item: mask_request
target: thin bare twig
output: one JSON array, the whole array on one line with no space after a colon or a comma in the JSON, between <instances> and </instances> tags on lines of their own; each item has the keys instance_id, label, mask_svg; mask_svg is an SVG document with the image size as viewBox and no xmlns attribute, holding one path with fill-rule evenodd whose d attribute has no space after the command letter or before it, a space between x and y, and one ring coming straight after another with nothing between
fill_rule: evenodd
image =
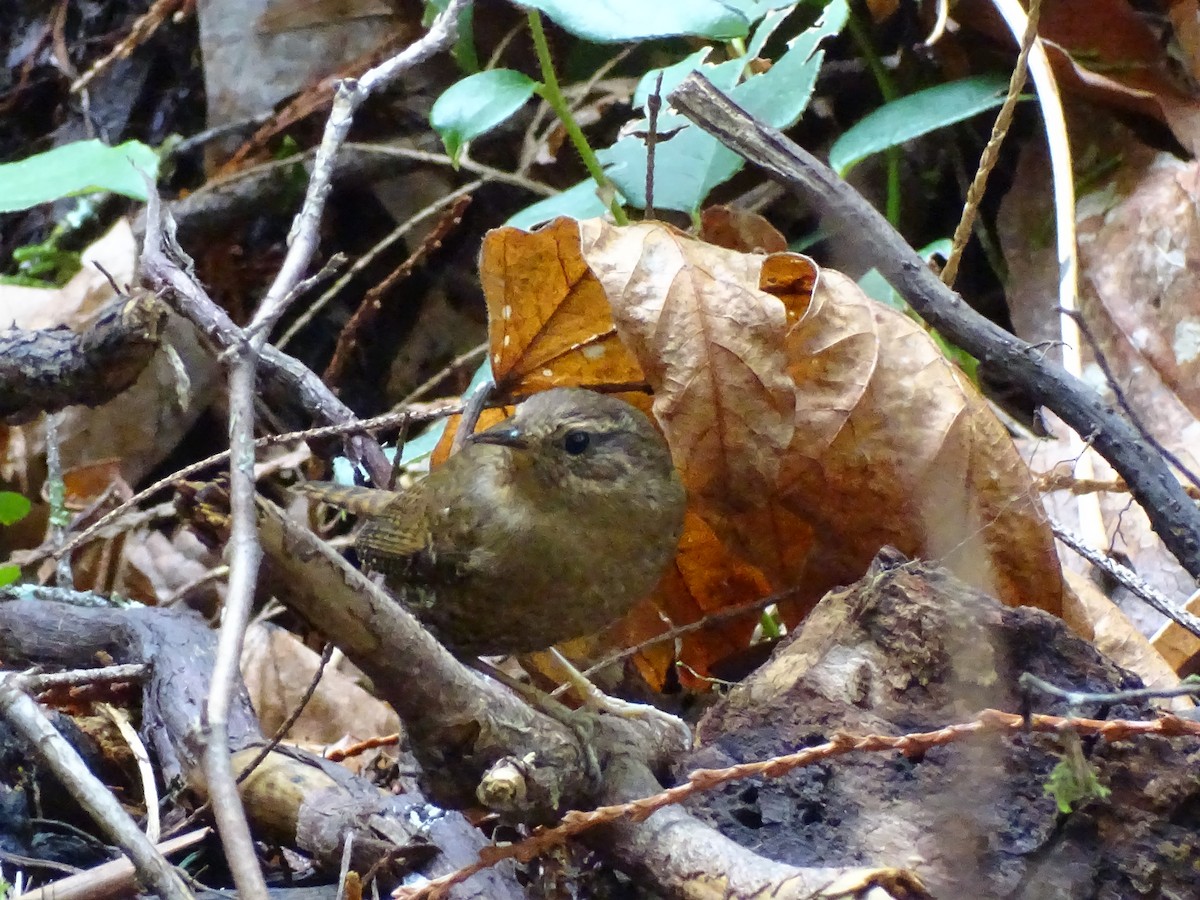
<instances>
[{"instance_id":1,"label":"thin bare twig","mask_svg":"<svg viewBox=\"0 0 1200 900\"><path fill-rule=\"evenodd\" d=\"M128 714L123 710L109 703L105 702L97 704L97 710L107 717L116 728L125 741L135 761L142 788L143 805L146 810L145 836L152 843L157 844L161 836L161 822L159 812L159 801L154 768L145 745L137 731L130 723Z\"/></svg>"},{"instance_id":2,"label":"thin bare twig","mask_svg":"<svg viewBox=\"0 0 1200 900\"><path fill-rule=\"evenodd\" d=\"M408 277L417 266L422 264L430 254L441 247L442 243L451 230L459 224L471 198L466 192L456 191L449 203L440 202L434 206L443 212L428 234L404 261L366 292L358 308L339 334L333 355L322 376L322 380L336 390L341 383L362 335L370 332L383 308L383 299L399 282ZM421 212L410 223L423 216Z\"/></svg>"},{"instance_id":3,"label":"thin bare twig","mask_svg":"<svg viewBox=\"0 0 1200 900\"><path fill-rule=\"evenodd\" d=\"M976 173L968 191L963 211L953 237L951 252L941 274L942 281L948 286L953 286L964 249L970 237L976 216L991 172L999 156L1000 147L1010 127L1014 112L1026 79L1029 52L1037 35L1037 28L1041 0L1030 0L1027 26L1021 42L1020 49L1010 80L1007 95L993 125L991 134L982 154Z\"/></svg>"},{"instance_id":4,"label":"thin bare twig","mask_svg":"<svg viewBox=\"0 0 1200 900\"><path fill-rule=\"evenodd\" d=\"M1200 479L1179 456L1161 443L1150 431L1143 422L1142 418L1129 402L1124 389L1119 382L1109 363L1106 355L1080 312L1076 310L1059 309L1059 313L1073 321L1080 334L1087 343L1092 352L1094 360L1101 370L1118 404L1145 441L1157 451L1187 479L1195 489L1200 489Z\"/></svg>"},{"instance_id":5,"label":"thin bare twig","mask_svg":"<svg viewBox=\"0 0 1200 900\"><path fill-rule=\"evenodd\" d=\"M409 422L417 424L461 412L461 404L454 400L423 404L407 403L399 410L363 420L354 419L343 423L267 436L255 440L255 448L261 448L296 441L369 433L400 427ZM73 537L55 553L67 553L97 536L123 514L160 492L204 470L227 461L230 454L227 449L184 467L153 483ZM390 473L390 464L386 471Z\"/></svg>"},{"instance_id":6,"label":"thin bare twig","mask_svg":"<svg viewBox=\"0 0 1200 900\"><path fill-rule=\"evenodd\" d=\"M23 676L22 687L31 693L38 694L58 688L87 686L106 683L140 681L147 677L149 666L144 664L122 664L93 669L79 669L53 673L29 674Z\"/></svg>"},{"instance_id":7,"label":"thin bare twig","mask_svg":"<svg viewBox=\"0 0 1200 900\"><path fill-rule=\"evenodd\" d=\"M249 621L262 554L255 514L255 477L254 403L257 363L272 328L286 310L316 250L320 220L331 185L336 156L349 131L356 110L371 94L420 62L453 45L458 16L465 0L452 0L433 21L427 34L356 81L346 79L339 83L303 203L290 231L288 252L241 340L236 342L229 377L230 504L229 581L206 711L204 765L208 794L238 892L246 900L266 900L267 891L237 787L229 752L228 718L235 689L240 677L239 664L246 626Z\"/></svg>"},{"instance_id":8,"label":"thin bare twig","mask_svg":"<svg viewBox=\"0 0 1200 900\"><path fill-rule=\"evenodd\" d=\"M276 343L279 348L285 347L332 300L341 292L352 279L395 243L417 226L446 207L455 204L463 197L472 193L484 183L484 179L477 179L443 196L419 211L393 230L354 262L347 271L337 278L335 282L307 307L286 330Z\"/></svg>"},{"instance_id":9,"label":"thin bare twig","mask_svg":"<svg viewBox=\"0 0 1200 900\"><path fill-rule=\"evenodd\" d=\"M1200 639L1200 619L1188 611L1175 604L1143 580L1127 567L1120 564L1105 554L1089 546L1080 538L1054 519L1049 519L1051 528L1056 538L1103 571L1136 596L1161 614Z\"/></svg>"},{"instance_id":10,"label":"thin bare twig","mask_svg":"<svg viewBox=\"0 0 1200 900\"><path fill-rule=\"evenodd\" d=\"M1077 691L1058 687L1026 671L1019 677L1019 684L1027 693L1036 690L1048 695L1062 699L1071 705L1129 703L1152 699L1167 699L1182 696L1200 696L1200 682L1185 682L1170 688L1148 688L1111 692L1095 692Z\"/></svg>"},{"instance_id":11,"label":"thin bare twig","mask_svg":"<svg viewBox=\"0 0 1200 900\"><path fill-rule=\"evenodd\" d=\"M1034 483L1036 489L1042 492L1059 491L1069 491L1074 494L1095 493L1129 493L1129 487L1122 478L1112 480L1086 479L1079 478L1068 472L1047 471L1036 475ZM1200 501L1200 487L1193 485L1183 485L1184 489L1190 499Z\"/></svg>"},{"instance_id":12,"label":"thin bare twig","mask_svg":"<svg viewBox=\"0 0 1200 900\"><path fill-rule=\"evenodd\" d=\"M336 156L348 133L357 109L374 93L384 88L403 73L452 46L456 37L458 17L468 0L450 0L445 9L434 19L425 35L388 60L370 70L360 79L344 79L338 85L333 104L317 154L302 207L295 219L289 237L289 250L277 275L260 305L248 330L251 338L268 333L287 307L291 292L307 267L315 251L319 224L329 190Z\"/></svg>"},{"instance_id":13,"label":"thin bare twig","mask_svg":"<svg viewBox=\"0 0 1200 900\"><path fill-rule=\"evenodd\" d=\"M224 331L225 355L229 362L229 422L231 531L229 541L230 569L227 597L202 728L206 785L216 822L239 895L246 900L265 900L267 891L237 790L229 752L228 721L240 654L262 554L255 517L254 441L254 406L256 373L271 329L287 309L316 250L319 224L332 181L333 166L357 108L374 92L406 70L452 44L463 0L453 0L435 19L426 35L387 61L367 72L360 81L344 80L338 86L301 209L293 221L287 255L244 333L231 324ZM168 258L163 249L173 243L171 234L163 235L156 196L151 198L144 261L148 271L183 296L195 322L218 320L216 307L185 270L190 262L177 246L170 247L183 266Z\"/></svg>"},{"instance_id":14,"label":"thin bare twig","mask_svg":"<svg viewBox=\"0 0 1200 900\"><path fill-rule=\"evenodd\" d=\"M127 859L121 858L95 866L21 895L21 900L60 900L64 898L129 896L137 891L134 881L135 869ZM157 850L164 855L177 853L195 846L208 837L212 830L208 826L165 841L157 845Z\"/></svg>"},{"instance_id":15,"label":"thin bare twig","mask_svg":"<svg viewBox=\"0 0 1200 900\"><path fill-rule=\"evenodd\" d=\"M59 412L51 412L45 418L45 431L47 474L47 483L50 502L50 519L51 541L56 548L64 545L68 515L65 509L65 484L60 452L60 443L58 427L60 420ZM73 589L73 577L69 553L61 553L57 555L56 572L57 585L62 588Z\"/></svg>"},{"instance_id":16,"label":"thin bare twig","mask_svg":"<svg viewBox=\"0 0 1200 900\"><path fill-rule=\"evenodd\" d=\"M324 647L318 664L307 688L288 716L280 725L271 739L258 752L254 758L243 769L237 777L239 783L243 782L278 746L289 733L311 701L323 677L325 669L332 657L335 648L333 643L327 642Z\"/></svg>"},{"instance_id":17,"label":"thin bare twig","mask_svg":"<svg viewBox=\"0 0 1200 900\"><path fill-rule=\"evenodd\" d=\"M95 63L72 83L69 89L72 94L82 91L99 75L106 71L118 59L128 58L139 45L145 43L167 19L185 6L189 0L155 0L145 14L136 19L132 25L129 34L115 45L109 53Z\"/></svg>"},{"instance_id":18,"label":"thin bare twig","mask_svg":"<svg viewBox=\"0 0 1200 900\"><path fill-rule=\"evenodd\" d=\"M653 92L649 95L646 102L647 118L647 126L645 138L647 153L647 168L645 182L645 198L644 219L651 220L655 219L654 198L654 188L655 160L658 137L657 129L658 119L662 104L662 91L663 73L659 71Z\"/></svg>"}]
</instances>

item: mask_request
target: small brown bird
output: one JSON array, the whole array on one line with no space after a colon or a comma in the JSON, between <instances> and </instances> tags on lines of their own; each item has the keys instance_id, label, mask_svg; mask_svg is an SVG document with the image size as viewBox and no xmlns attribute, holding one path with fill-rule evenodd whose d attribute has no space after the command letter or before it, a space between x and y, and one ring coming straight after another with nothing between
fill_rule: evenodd
<instances>
[{"instance_id":1,"label":"small brown bird","mask_svg":"<svg viewBox=\"0 0 1200 900\"><path fill-rule=\"evenodd\" d=\"M355 544L366 568L384 573L387 586L450 649L458 655L497 655L532 651L603 629L651 592L676 552L685 508L685 492L664 439L641 411L618 399L585 390L559 388L536 394L521 404L511 418L471 437L463 449L409 490L399 493L313 482L300 489L323 501L367 518Z\"/></svg>"}]
</instances>

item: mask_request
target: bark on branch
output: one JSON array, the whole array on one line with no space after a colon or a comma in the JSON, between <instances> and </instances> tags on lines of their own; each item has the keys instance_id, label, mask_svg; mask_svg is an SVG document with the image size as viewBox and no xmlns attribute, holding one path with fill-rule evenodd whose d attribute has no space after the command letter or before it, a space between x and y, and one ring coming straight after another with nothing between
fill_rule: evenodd
<instances>
[{"instance_id":1,"label":"bark on branch","mask_svg":"<svg viewBox=\"0 0 1200 900\"><path fill-rule=\"evenodd\" d=\"M28 331L11 328L0 330L0 418L10 424L23 424L43 412L54 412L71 405L100 406L132 385L157 350L167 311L152 294L144 293L131 297L118 297L103 307L84 331L78 332L66 327Z\"/></svg>"}]
</instances>

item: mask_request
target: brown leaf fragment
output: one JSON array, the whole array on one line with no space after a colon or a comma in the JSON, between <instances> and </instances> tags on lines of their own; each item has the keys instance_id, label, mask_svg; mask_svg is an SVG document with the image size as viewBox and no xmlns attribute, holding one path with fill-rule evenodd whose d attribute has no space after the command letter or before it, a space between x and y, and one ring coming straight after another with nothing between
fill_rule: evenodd
<instances>
[{"instance_id":1,"label":"brown leaf fragment","mask_svg":"<svg viewBox=\"0 0 1200 900\"><path fill-rule=\"evenodd\" d=\"M775 253L787 251L787 241L772 224L759 214L746 210L718 205L706 208L701 215L700 238L706 242L723 248L745 252Z\"/></svg>"},{"instance_id":2,"label":"brown leaf fragment","mask_svg":"<svg viewBox=\"0 0 1200 900\"><path fill-rule=\"evenodd\" d=\"M692 498L732 509L767 503L794 428L795 391L787 372L784 353L785 313L783 303L758 288L759 257L711 246L661 223L650 222L618 228L597 219L579 223L581 253L607 294L621 338L639 362L654 390L654 411L667 436Z\"/></svg>"},{"instance_id":3,"label":"brown leaf fragment","mask_svg":"<svg viewBox=\"0 0 1200 900\"><path fill-rule=\"evenodd\" d=\"M1064 575L1071 592L1073 602L1087 618L1094 635L1093 642L1098 650L1111 661L1135 673L1147 687L1167 689L1179 684L1179 677L1147 637L1140 632L1113 601L1102 592L1093 580L1070 570L1065 570ZM1195 705L1189 698L1175 698L1170 705L1176 709L1186 709Z\"/></svg>"},{"instance_id":4,"label":"brown leaf fragment","mask_svg":"<svg viewBox=\"0 0 1200 900\"><path fill-rule=\"evenodd\" d=\"M688 512L675 565L666 575L651 599L635 608L624 620L624 639L629 646L647 641L674 626L698 621L706 615L735 605L760 599L771 593L770 585L759 570L731 551L699 514ZM740 619L684 636L678 652L674 643L665 641L646 648L633 659L643 678L660 689L665 682L669 669L678 660L685 663L678 676L685 686L703 689L694 673L704 676L715 664L746 647L758 621L756 616L748 615Z\"/></svg>"},{"instance_id":5,"label":"brown leaf fragment","mask_svg":"<svg viewBox=\"0 0 1200 900\"><path fill-rule=\"evenodd\" d=\"M1042 5L1038 30L1061 90L1102 106L1131 111L1165 122L1179 142L1194 154L1200 144L1200 110L1195 89L1183 75L1188 62L1180 60L1187 54L1172 50L1148 16L1127 0L1060 0ZM955 6L954 19L968 29L978 29L1009 43L1013 38L990 2L963 0ZM1183 16L1195 19L1194 4L1167 4L1187 9Z\"/></svg>"},{"instance_id":6,"label":"brown leaf fragment","mask_svg":"<svg viewBox=\"0 0 1200 900\"><path fill-rule=\"evenodd\" d=\"M1120 176L1080 203L1080 262L1085 291L1083 298L1092 328L1106 332L1115 329L1132 350L1143 358L1194 415L1200 417L1200 249L1200 219L1195 202L1200 193L1200 165L1162 153L1148 160L1143 153L1138 165L1127 165Z\"/></svg>"},{"instance_id":7,"label":"brown leaf fragment","mask_svg":"<svg viewBox=\"0 0 1200 900\"><path fill-rule=\"evenodd\" d=\"M618 339L606 295L580 254L576 221L561 217L534 233L506 227L492 231L485 237L479 269L489 315L489 356L497 385L505 392L526 394L558 386L588 386L606 384L636 384L645 381L639 366Z\"/></svg>"}]
</instances>

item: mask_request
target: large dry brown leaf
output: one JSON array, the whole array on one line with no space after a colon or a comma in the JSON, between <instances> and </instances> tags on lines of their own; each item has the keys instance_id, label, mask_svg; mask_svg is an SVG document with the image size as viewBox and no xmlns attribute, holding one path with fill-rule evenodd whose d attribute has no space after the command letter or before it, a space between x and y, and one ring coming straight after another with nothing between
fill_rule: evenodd
<instances>
[{"instance_id":1,"label":"large dry brown leaf","mask_svg":"<svg viewBox=\"0 0 1200 900\"><path fill-rule=\"evenodd\" d=\"M273 733L288 719L303 700L320 665L320 656L284 629L259 623L249 626L241 653L240 666L247 689L265 733ZM287 736L288 741L320 753L338 743L352 743L395 733L400 730L399 718L391 708L359 685L354 676L329 665L324 668L320 680L300 716L291 726ZM351 770L360 771L362 758L350 761Z\"/></svg>"},{"instance_id":2,"label":"large dry brown leaf","mask_svg":"<svg viewBox=\"0 0 1200 900\"><path fill-rule=\"evenodd\" d=\"M788 353L798 395L797 429L778 488L778 503L811 525L816 539L812 551L801 556L782 547L779 556L790 564L783 574L828 586L856 579L879 547L890 543L909 555L938 560L968 582L1011 604L1031 605L1061 615L1062 583L1053 542L1026 469L1006 432L968 380L942 354L921 328L904 316L870 300L844 275L824 270L814 299L788 337ZM763 268L765 278L779 259L772 256Z\"/></svg>"},{"instance_id":3,"label":"large dry brown leaf","mask_svg":"<svg viewBox=\"0 0 1200 900\"><path fill-rule=\"evenodd\" d=\"M1043 41L1061 89L1099 105L1129 110L1164 121L1182 145L1195 153L1200 146L1200 106L1195 89L1182 77L1179 56L1151 25L1148 17L1126 0L1055 0L1042 4L1038 32ZM967 27L981 30L1004 42L1011 42L1011 35L995 10L995 5L987 0L963 0L955 6L954 20ZM1195 4L1163 4L1181 8L1181 18L1195 19Z\"/></svg>"},{"instance_id":4,"label":"large dry brown leaf","mask_svg":"<svg viewBox=\"0 0 1200 900\"><path fill-rule=\"evenodd\" d=\"M1144 156L1099 191L1080 200L1079 237L1082 275L1090 292L1086 300L1097 299L1102 307L1092 315L1107 315L1129 344L1149 362L1160 377L1197 418L1200 414L1200 219L1195 202L1200 194L1200 165L1161 152L1143 166Z\"/></svg>"},{"instance_id":5,"label":"large dry brown leaf","mask_svg":"<svg viewBox=\"0 0 1200 900\"><path fill-rule=\"evenodd\" d=\"M1082 343L1083 374L1111 404L1117 401L1095 360L1103 358L1131 408L1142 413L1142 423L1153 437L1192 467L1198 463L1200 424L1145 356L1175 329L1164 308L1185 311L1188 276L1187 248L1197 230L1168 177L1172 167L1156 163L1156 152L1142 145L1134 134L1088 114L1071 117L1072 143L1086 159L1121 160L1120 164L1079 201L1081 263L1079 305L1092 338ZM1012 186L1002 202L997 222L1000 243L1011 272L1005 288L1015 332L1024 340L1047 349L1052 359L1062 338L1057 296L1059 265L1053 241L1045 241L1045 225L1053 216L1045 148L1035 144L1022 149ZM1090 540L1099 547L1120 550L1143 579L1169 597L1184 597L1194 589L1194 581L1163 546L1140 507L1131 503L1126 490L1099 494L1101 523L1093 522L1093 513L1075 492L1059 488L1042 498L1051 515L1070 528L1095 533L1099 524L1108 537ZM1077 469L1080 453L1068 438L1069 428L1051 414L1043 417L1047 434L1017 440L1021 453L1034 471L1067 474ZM1144 633L1154 633L1164 618L1125 592L1108 591ZM1097 480L1116 480L1109 464L1092 454ZM1090 573L1092 566L1070 551L1063 556L1064 566ZM1162 290L1167 295L1161 311L1150 298ZM1166 373L1178 383L1187 383L1179 374ZM1131 200L1137 210L1123 209Z\"/></svg>"}]
</instances>

